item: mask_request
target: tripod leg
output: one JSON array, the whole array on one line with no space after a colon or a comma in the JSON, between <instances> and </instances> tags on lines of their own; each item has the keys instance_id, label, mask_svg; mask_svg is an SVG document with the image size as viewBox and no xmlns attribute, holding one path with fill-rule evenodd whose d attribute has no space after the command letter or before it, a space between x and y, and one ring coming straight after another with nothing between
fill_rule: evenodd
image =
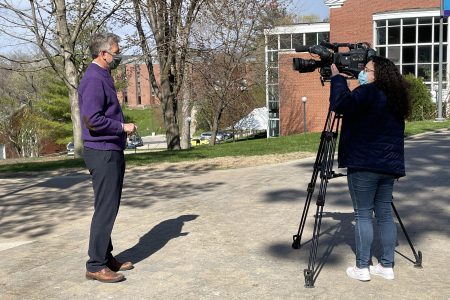
<instances>
[{"instance_id":1,"label":"tripod leg","mask_svg":"<svg viewBox=\"0 0 450 300\"><path fill-rule=\"evenodd\" d=\"M329 113L325 127L322 133L318 151L314 165L313 173L311 179L310 183L308 185L307 191L307 195L303 211L298 230L297 234L293 235L293 239L292 248L295 249L299 249L301 246L301 239L310 205L316 183L317 177L321 166L325 156L325 152L324 152L326 145L327 147L326 131L330 124L331 113Z\"/></svg>"},{"instance_id":2,"label":"tripod leg","mask_svg":"<svg viewBox=\"0 0 450 300\"><path fill-rule=\"evenodd\" d=\"M323 210L325 202L326 191L328 180L332 178L337 177L332 170L336 145L336 141L338 134L340 120L342 116L334 114L330 109L322 134L319 148L314 166L314 170L311 181L308 185L308 192L299 228L297 235L293 235L293 242L292 247L296 249L300 248L300 241L306 220L307 215L319 171L321 180L319 194L317 198L317 207L315 217L315 222L311 244L310 254L308 268L304 270L305 283L305 287L310 288L314 287L315 275L315 262L317 254Z\"/></svg>"},{"instance_id":3,"label":"tripod leg","mask_svg":"<svg viewBox=\"0 0 450 300\"><path fill-rule=\"evenodd\" d=\"M305 287L308 288L313 288L315 279L315 264L317 253L319 241L320 231L323 212L323 205L318 204L315 216L315 222L312 240L309 261L308 265L308 269L304 269Z\"/></svg>"},{"instance_id":4,"label":"tripod leg","mask_svg":"<svg viewBox=\"0 0 450 300\"><path fill-rule=\"evenodd\" d=\"M305 204L300 223L298 231L296 235L293 235L293 241L292 248L295 249L299 249L301 246L301 238L304 228L306 220L306 217L308 213L311 200L312 196L312 192L309 192L310 188L313 191L312 183L311 182L308 186L308 194Z\"/></svg>"},{"instance_id":5,"label":"tripod leg","mask_svg":"<svg viewBox=\"0 0 450 300\"><path fill-rule=\"evenodd\" d=\"M309 259L308 268L304 270L305 283L305 287L309 288L313 288L315 279L314 278L316 269L315 264L317 255L319 240L321 225L322 218L323 214L323 208L325 204L325 199L327 186L328 182L333 176L332 168L333 166L335 143L335 137L337 136L331 133L327 135L326 151L327 155L324 158L321 168L321 174L320 172L321 181L318 198L316 202L317 206L315 218L315 223L314 227Z\"/></svg>"},{"instance_id":6,"label":"tripod leg","mask_svg":"<svg viewBox=\"0 0 450 300\"><path fill-rule=\"evenodd\" d=\"M394 212L398 220L404 234L410 246L415 257L416 261L414 265L417 268L422 268L422 255L421 251L416 252L415 248L414 248L412 243L406 230L395 206L393 202L391 204Z\"/></svg>"}]
</instances>

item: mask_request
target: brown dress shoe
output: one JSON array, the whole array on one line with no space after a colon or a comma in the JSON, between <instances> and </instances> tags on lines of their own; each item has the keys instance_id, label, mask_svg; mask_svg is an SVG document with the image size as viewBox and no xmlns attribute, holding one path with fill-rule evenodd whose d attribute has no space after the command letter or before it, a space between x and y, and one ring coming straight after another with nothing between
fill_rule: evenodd
<instances>
[{"instance_id":1,"label":"brown dress shoe","mask_svg":"<svg viewBox=\"0 0 450 300\"><path fill-rule=\"evenodd\" d=\"M125 271L133 269L134 267L132 262L123 262L125 263L120 262L114 258L110 259L106 264L108 268L109 268L113 271L117 272L118 271Z\"/></svg>"},{"instance_id":2,"label":"brown dress shoe","mask_svg":"<svg viewBox=\"0 0 450 300\"><path fill-rule=\"evenodd\" d=\"M92 272L86 271L86 278L92 280L97 280L101 282L111 283L116 282L122 281L125 278L123 274L117 273L112 271L107 267L106 267L101 270L97 272Z\"/></svg>"}]
</instances>

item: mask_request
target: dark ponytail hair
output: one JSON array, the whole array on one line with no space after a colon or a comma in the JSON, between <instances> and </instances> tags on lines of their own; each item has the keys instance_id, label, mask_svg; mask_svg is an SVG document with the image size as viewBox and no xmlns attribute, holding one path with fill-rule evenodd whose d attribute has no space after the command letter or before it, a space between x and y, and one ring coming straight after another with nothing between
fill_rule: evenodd
<instances>
[{"instance_id":1,"label":"dark ponytail hair","mask_svg":"<svg viewBox=\"0 0 450 300\"><path fill-rule=\"evenodd\" d=\"M385 93L387 97L389 109L396 117L403 120L407 118L411 109L411 100L409 92L409 85L393 62L384 57L379 56L375 56L370 59L374 62L375 76L374 84Z\"/></svg>"}]
</instances>

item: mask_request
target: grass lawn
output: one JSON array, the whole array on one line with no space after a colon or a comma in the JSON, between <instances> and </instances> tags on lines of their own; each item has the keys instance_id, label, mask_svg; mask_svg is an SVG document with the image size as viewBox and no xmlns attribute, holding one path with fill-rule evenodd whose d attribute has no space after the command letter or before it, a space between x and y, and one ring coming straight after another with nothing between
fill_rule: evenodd
<instances>
[{"instance_id":1,"label":"grass lawn","mask_svg":"<svg viewBox=\"0 0 450 300\"><path fill-rule=\"evenodd\" d=\"M160 108L131 109L124 107L122 107L125 119L125 122L130 123L135 123L138 128L138 131L141 136L147 136L154 132L157 134L161 134L164 132L161 117L161 113Z\"/></svg>"},{"instance_id":2,"label":"grass lawn","mask_svg":"<svg viewBox=\"0 0 450 300\"><path fill-rule=\"evenodd\" d=\"M443 122L436 122L432 120L419 121L409 122L406 123L405 132L405 136L409 136L418 134L430 131L432 131L445 128L450 128L450 119L447 119Z\"/></svg>"},{"instance_id":3,"label":"grass lawn","mask_svg":"<svg viewBox=\"0 0 450 300\"><path fill-rule=\"evenodd\" d=\"M309 152L316 152L320 141L320 133L309 133L266 139L243 140L234 142L229 142L210 147L209 145L197 146L189 150L146 152L126 155L127 165L146 165L167 162L193 161L207 158L242 156L255 156L273 154L281 154L298 151ZM44 171L69 168L75 168L84 167L84 163L82 159L76 159L64 157L58 160L47 161L43 158L28 159L25 163L18 160L7 160L0 163L0 173L8 173L24 171ZM416 134L443 128L450 128L450 119L443 122L426 121L410 122L406 124L405 136L410 136Z\"/></svg>"}]
</instances>

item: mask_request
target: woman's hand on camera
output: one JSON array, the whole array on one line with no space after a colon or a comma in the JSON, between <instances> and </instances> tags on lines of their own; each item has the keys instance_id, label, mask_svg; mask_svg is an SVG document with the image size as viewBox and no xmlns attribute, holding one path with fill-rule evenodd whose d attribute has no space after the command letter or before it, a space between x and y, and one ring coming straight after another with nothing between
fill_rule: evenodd
<instances>
[{"instance_id":1,"label":"woman's hand on camera","mask_svg":"<svg viewBox=\"0 0 450 300\"><path fill-rule=\"evenodd\" d=\"M331 77L333 77L340 74L340 73L336 65L334 64L332 64L331 67L331 73L332 73Z\"/></svg>"},{"instance_id":2,"label":"woman's hand on camera","mask_svg":"<svg viewBox=\"0 0 450 300\"><path fill-rule=\"evenodd\" d=\"M346 78L350 78L350 76L346 74L342 73L340 73L340 72L335 64L332 64L331 67L331 77L333 77L337 75L340 75Z\"/></svg>"}]
</instances>

